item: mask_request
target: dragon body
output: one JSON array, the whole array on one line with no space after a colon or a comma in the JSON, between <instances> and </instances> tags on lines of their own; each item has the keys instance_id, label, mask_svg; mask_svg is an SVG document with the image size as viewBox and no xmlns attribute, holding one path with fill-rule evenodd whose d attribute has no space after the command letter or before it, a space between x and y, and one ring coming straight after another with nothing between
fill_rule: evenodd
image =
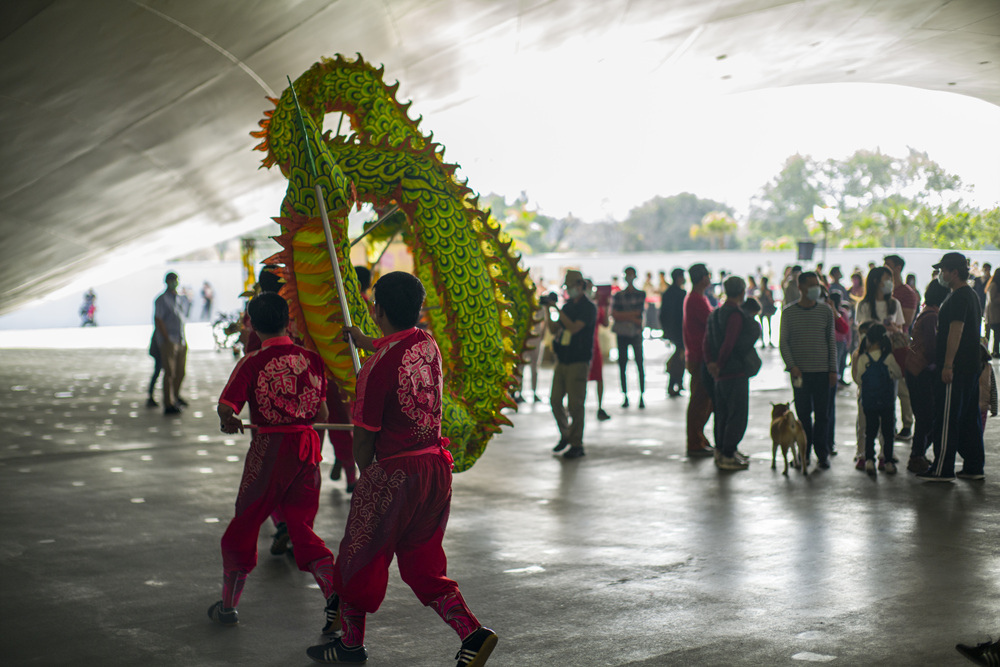
<instances>
[{"instance_id":1,"label":"dragon body","mask_svg":"<svg viewBox=\"0 0 1000 667\"><path fill-rule=\"evenodd\" d=\"M321 353L330 375L347 400L354 397L355 377L348 348L341 338L343 320L308 161L307 140L316 163L353 323L371 336L379 334L359 290L351 261L346 216L353 205L366 201L379 209L395 204L405 215L403 237L413 254L415 271L427 290L428 320L442 353L446 386L443 409L443 433L449 438L456 471L468 469L482 453L491 437L510 421L499 411L513 405L508 390L520 373L520 360L537 306L532 283L498 222L478 208L478 197L454 175L458 165L444 163L442 148L419 130L420 119L412 120L395 95L398 85L383 82L383 68L377 69L359 57L353 60L339 56L316 63L292 83L303 111L305 132L301 131L291 88L286 89L252 135L263 140L256 148L265 152L264 167L278 166L289 182L279 218L281 252L269 260L284 265L284 295L289 302L296 326L306 345ZM350 119L352 134L331 136L320 131L322 116L339 111Z\"/></svg>"}]
</instances>

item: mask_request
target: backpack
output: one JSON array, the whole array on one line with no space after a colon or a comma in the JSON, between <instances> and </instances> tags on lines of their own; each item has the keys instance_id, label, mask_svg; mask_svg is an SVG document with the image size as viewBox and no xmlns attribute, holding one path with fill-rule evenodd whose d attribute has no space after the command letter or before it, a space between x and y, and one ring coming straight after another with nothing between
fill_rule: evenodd
<instances>
[{"instance_id":1,"label":"backpack","mask_svg":"<svg viewBox=\"0 0 1000 667\"><path fill-rule=\"evenodd\" d=\"M861 396L862 406L864 410L880 411L885 410L894 405L895 399L895 384L886 365L884 355L875 361L867 352L869 362L861 378Z\"/></svg>"}]
</instances>

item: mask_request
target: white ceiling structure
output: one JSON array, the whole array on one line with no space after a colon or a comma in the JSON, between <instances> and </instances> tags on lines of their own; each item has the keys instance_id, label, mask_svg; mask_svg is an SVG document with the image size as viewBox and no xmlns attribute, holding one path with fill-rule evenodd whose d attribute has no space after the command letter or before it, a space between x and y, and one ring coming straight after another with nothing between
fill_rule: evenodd
<instances>
[{"instance_id":1,"label":"white ceiling structure","mask_svg":"<svg viewBox=\"0 0 1000 667\"><path fill-rule=\"evenodd\" d=\"M652 87L698 85L699 90L726 93L802 84L845 82L889 83L968 95L1000 106L1000 1L992 0L186 0L8 0L0 5L0 235L0 314L70 284L76 276L109 264L122 273L257 228L273 214L285 182L277 171L261 171L250 133L268 105L263 96L277 93L322 56L360 52L369 62L385 64L387 79L401 81L400 96L426 116L457 109L471 100L470 82L495 72L497 64L513 58L530 65L566 48L580 54L578 72L552 72L585 86L589 73L628 43L630 64L643 72Z\"/></svg>"}]
</instances>

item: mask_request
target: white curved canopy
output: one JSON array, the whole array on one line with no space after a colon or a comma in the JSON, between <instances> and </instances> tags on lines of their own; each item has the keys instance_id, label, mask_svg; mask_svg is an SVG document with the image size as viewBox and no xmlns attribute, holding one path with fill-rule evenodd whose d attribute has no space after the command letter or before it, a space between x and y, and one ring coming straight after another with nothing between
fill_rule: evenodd
<instances>
[{"instance_id":1,"label":"white curved canopy","mask_svg":"<svg viewBox=\"0 0 1000 667\"><path fill-rule=\"evenodd\" d=\"M275 202L285 183L277 172L262 172L250 135L268 104L263 96L283 90L287 74L294 78L322 56L360 52L401 82L400 96L426 116L470 101L469 82L492 74L503 60L550 62L545 56L567 48L580 55L552 78L568 77L585 87L590 72L608 62L639 69L653 86L732 92L809 83L852 82L890 83L965 94L1000 106L1000 4L995 0L869 0L856 1L700 0L403 0L203 1L197 0L73 1L13 0L0 5L0 124L2 128L0 194L0 313L66 285L75 273L122 256L121 270L213 243L258 226L277 213Z\"/></svg>"}]
</instances>

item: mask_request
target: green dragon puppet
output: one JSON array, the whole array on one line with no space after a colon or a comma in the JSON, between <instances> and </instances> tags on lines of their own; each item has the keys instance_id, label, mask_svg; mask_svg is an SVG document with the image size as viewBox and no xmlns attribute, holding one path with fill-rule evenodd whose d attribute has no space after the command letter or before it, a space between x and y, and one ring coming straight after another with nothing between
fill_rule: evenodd
<instances>
[{"instance_id":1,"label":"green dragon puppet","mask_svg":"<svg viewBox=\"0 0 1000 667\"><path fill-rule=\"evenodd\" d=\"M457 166L443 161L443 149L418 130L420 119L412 120L395 95L399 84L385 85L382 68L376 69L359 55L355 61L338 56L318 62L292 83L303 113L305 134L300 128L292 87L286 90L260 122L261 130L251 134L263 141L255 148L267 153L262 166L278 166L289 182L279 218L281 252L266 261L283 265L283 296L288 300L296 328L307 346L322 355L330 375L347 401L354 397L355 377L349 350L341 335L343 319L306 151L308 141L319 174L352 321L369 335L378 334L351 267L347 215L352 206L366 201L379 209L395 204L405 215L403 238L413 254L415 271L427 289L427 318L443 355L445 382L443 430L459 472L472 466L494 434L510 421L499 411L513 406L508 389L519 380L520 360L537 307L534 287L497 221L478 207L478 197L454 176ZM320 131L322 116L339 111L350 119L352 134L331 136Z\"/></svg>"}]
</instances>

